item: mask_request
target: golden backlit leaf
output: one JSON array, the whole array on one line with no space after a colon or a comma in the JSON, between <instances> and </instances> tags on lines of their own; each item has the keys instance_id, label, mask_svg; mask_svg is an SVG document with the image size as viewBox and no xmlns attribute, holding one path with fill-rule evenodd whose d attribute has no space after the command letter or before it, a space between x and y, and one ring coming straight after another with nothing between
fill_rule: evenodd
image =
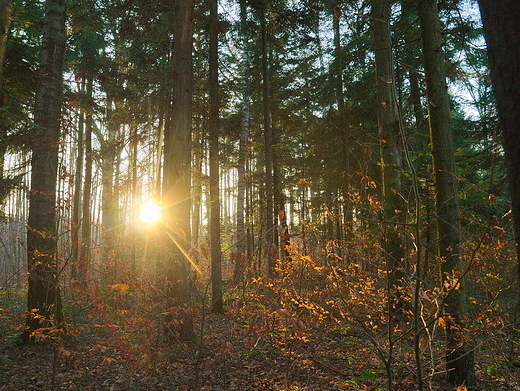
<instances>
[{"instance_id":1,"label":"golden backlit leaf","mask_svg":"<svg viewBox=\"0 0 520 391\"><path fill-rule=\"evenodd\" d=\"M488 205L493 205L493 204L496 200L496 196L493 194L489 194L488 197Z\"/></svg>"},{"instance_id":2,"label":"golden backlit leaf","mask_svg":"<svg viewBox=\"0 0 520 391\"><path fill-rule=\"evenodd\" d=\"M118 290L122 292L126 292L129 288L129 285L125 284L115 284L113 285L108 285L106 286L112 289L117 290Z\"/></svg>"},{"instance_id":3,"label":"golden backlit leaf","mask_svg":"<svg viewBox=\"0 0 520 391\"><path fill-rule=\"evenodd\" d=\"M506 232L505 229L504 229L501 227L497 226L493 226L492 229L494 231L500 233L504 233Z\"/></svg>"},{"instance_id":4,"label":"golden backlit leaf","mask_svg":"<svg viewBox=\"0 0 520 391\"><path fill-rule=\"evenodd\" d=\"M438 320L438 324L440 328L446 329L446 323L444 319L445 318L440 317Z\"/></svg>"},{"instance_id":5,"label":"golden backlit leaf","mask_svg":"<svg viewBox=\"0 0 520 391\"><path fill-rule=\"evenodd\" d=\"M298 181L298 186L301 187L311 187L312 185L313 184L306 179L308 178L303 178Z\"/></svg>"},{"instance_id":6,"label":"golden backlit leaf","mask_svg":"<svg viewBox=\"0 0 520 391\"><path fill-rule=\"evenodd\" d=\"M501 234L499 238L498 237L498 241L497 245L499 249L500 249L505 246L505 242L503 237Z\"/></svg>"}]
</instances>

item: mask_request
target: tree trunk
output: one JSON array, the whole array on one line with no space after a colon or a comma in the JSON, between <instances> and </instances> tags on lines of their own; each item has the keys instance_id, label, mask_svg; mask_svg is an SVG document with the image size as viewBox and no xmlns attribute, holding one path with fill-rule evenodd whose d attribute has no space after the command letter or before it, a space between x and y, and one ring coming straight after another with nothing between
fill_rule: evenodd
<instances>
[{"instance_id":1,"label":"tree trunk","mask_svg":"<svg viewBox=\"0 0 520 391\"><path fill-rule=\"evenodd\" d=\"M0 92L3 96L4 73L5 55L6 53L7 39L9 32L10 22L11 0L0 0Z\"/></svg>"},{"instance_id":2,"label":"tree trunk","mask_svg":"<svg viewBox=\"0 0 520 391\"><path fill-rule=\"evenodd\" d=\"M275 265L273 219L273 169L272 132L270 115L269 80L268 52L267 31L265 11L263 7L260 11L261 32L262 72L262 84L263 114L264 136L265 172L265 228L267 268L267 276L269 277L274 273Z\"/></svg>"},{"instance_id":3,"label":"tree trunk","mask_svg":"<svg viewBox=\"0 0 520 391\"><path fill-rule=\"evenodd\" d=\"M113 256L114 246L115 246L117 233L115 232L118 225L118 202L115 189L117 184L115 180L115 171L118 164L118 160L121 144L118 139L120 131L120 125L116 115L117 105L109 95L107 98L107 125L108 133L106 139L102 144L101 156L102 198L102 215L103 237L106 255L109 259ZM116 107L111 106L116 105Z\"/></svg>"},{"instance_id":4,"label":"tree trunk","mask_svg":"<svg viewBox=\"0 0 520 391\"><path fill-rule=\"evenodd\" d=\"M487 0L479 0L480 8L487 45L491 78L495 96L502 134L502 142L504 147L511 197L518 265L517 273L518 285L520 292L520 83L518 79L520 72L520 26L518 22L520 18L520 3L516 0L503 0L499 1Z\"/></svg>"},{"instance_id":5,"label":"tree trunk","mask_svg":"<svg viewBox=\"0 0 520 391\"><path fill-rule=\"evenodd\" d=\"M463 271L462 258L462 237L460 229L460 216L454 150L450 125L450 110L446 74L446 69L440 20L436 0L418 0L418 7L421 31L428 106L428 114L434 173L435 201L439 245L438 249L441 260L442 287L449 287L444 301L446 320L446 367L449 381L453 384L472 386L475 382L473 349L465 339L463 330L466 326L466 309L467 299L463 280L459 281L460 285L455 283Z\"/></svg>"},{"instance_id":6,"label":"tree trunk","mask_svg":"<svg viewBox=\"0 0 520 391\"><path fill-rule=\"evenodd\" d=\"M222 284L221 247L220 234L220 197L219 174L219 115L218 76L218 0L209 0L210 10L210 37L209 42L210 48L209 71L209 91L210 115L209 122L210 144L210 193L211 205L210 228L211 258L212 307L212 311L218 313L223 313Z\"/></svg>"},{"instance_id":7,"label":"tree trunk","mask_svg":"<svg viewBox=\"0 0 520 391\"><path fill-rule=\"evenodd\" d=\"M66 41L65 36L66 0L46 0L41 54L40 83L37 90L34 115L35 122L31 164L31 187L29 195L29 212L27 238L28 272L28 314L22 340L28 341L32 333L42 326L61 323L63 319L57 270L56 193L62 97L63 64Z\"/></svg>"},{"instance_id":8,"label":"tree trunk","mask_svg":"<svg viewBox=\"0 0 520 391\"><path fill-rule=\"evenodd\" d=\"M92 241L92 226L91 209L92 167L93 163L92 148L93 107L93 83L92 74L87 75L85 101L86 116L85 121L85 173L83 191L82 218L81 241L81 247L79 257L77 270L78 274L78 279L84 283L86 282L87 270L87 265L90 259L91 254L90 250Z\"/></svg>"},{"instance_id":9,"label":"tree trunk","mask_svg":"<svg viewBox=\"0 0 520 391\"><path fill-rule=\"evenodd\" d=\"M249 109L248 105L249 99L247 84L249 80L249 60L247 32L247 6L245 0L241 0L240 5L241 28L242 52L242 57L243 99L241 130L239 144L239 151L237 172L238 176L237 181L237 215L236 222L237 226L235 267L234 272L234 282L237 284L242 282L245 278L246 262L246 239L245 216L246 176L246 171L245 167L246 163L247 146L249 135Z\"/></svg>"},{"instance_id":10,"label":"tree trunk","mask_svg":"<svg viewBox=\"0 0 520 391\"><path fill-rule=\"evenodd\" d=\"M170 126L165 128L165 151L163 185L163 209L165 213L167 236L167 244L170 250L169 266L167 271L168 285L167 294L172 300L172 304L178 306L176 317L170 316L167 320L167 334L172 340L176 331L180 339L185 340L191 339L193 335L193 317L189 308L191 292L190 284L191 266L188 251L191 245L190 215L191 203L191 148L193 67L192 56L193 32L193 0L175 0L173 25L174 39L173 47L172 104Z\"/></svg>"},{"instance_id":11,"label":"tree trunk","mask_svg":"<svg viewBox=\"0 0 520 391\"><path fill-rule=\"evenodd\" d=\"M376 78L377 102L379 106L378 117L378 130L380 139L383 209L383 217L386 222L383 228L383 239L388 276L388 283L390 294L391 312L398 310L404 305L398 291L405 273L403 268L405 255L404 251L403 240L399 223L404 215L401 187L402 168L402 147L400 142L399 115L395 96L392 48L390 38L390 20L391 4L390 0L372 0L372 7L374 42ZM395 221L396 225L390 224Z\"/></svg>"},{"instance_id":12,"label":"tree trunk","mask_svg":"<svg viewBox=\"0 0 520 391\"><path fill-rule=\"evenodd\" d=\"M137 239L135 222L136 224L138 216L137 212L139 205L138 176L138 159L137 152L138 150L139 136L136 122L130 124L130 137L129 146L130 150L129 153L131 173L131 181L130 185L131 191L131 196L130 211L132 224L130 226L131 257L130 266L130 270L134 273L138 271L136 248L136 243Z\"/></svg>"},{"instance_id":13,"label":"tree trunk","mask_svg":"<svg viewBox=\"0 0 520 391\"><path fill-rule=\"evenodd\" d=\"M281 171L277 163L273 166L273 170L275 179L275 193L276 207L278 219L277 231L277 235L279 250L279 259L284 259L289 256L288 247L290 244L290 237L289 228L287 222L286 201L282 186L282 180Z\"/></svg>"},{"instance_id":14,"label":"tree trunk","mask_svg":"<svg viewBox=\"0 0 520 391\"><path fill-rule=\"evenodd\" d=\"M74 189L73 206L72 210L71 229L71 249L73 262L72 271L72 276L74 279L78 279L80 275L80 270L78 270L81 249L79 239L80 227L81 211L80 207L81 201L81 195L83 179L84 157L84 113L83 106L81 103L78 113L77 148L77 152L75 168ZM81 84L78 89L82 89Z\"/></svg>"},{"instance_id":15,"label":"tree trunk","mask_svg":"<svg viewBox=\"0 0 520 391\"><path fill-rule=\"evenodd\" d=\"M11 0L0 0L0 111L0 180L4 180L4 160L8 145L5 139L8 133L8 123L3 118L4 114L2 109L5 105L4 82L4 73L5 57L10 25ZM0 189L2 194L7 194L5 189ZM7 185L2 184L2 187Z\"/></svg>"},{"instance_id":16,"label":"tree trunk","mask_svg":"<svg viewBox=\"0 0 520 391\"><path fill-rule=\"evenodd\" d=\"M342 149L345 178L343 193L343 214L344 230L347 235L352 234L352 226L353 214L352 205L349 194L350 190L350 175L348 174L351 170L350 165L350 150L349 145L351 141L346 126L343 80L343 64L341 60L342 53L340 27L340 14L335 14L333 21L334 62L335 70L334 74L336 99L338 112L337 113L337 125L342 145ZM342 238L342 232L338 229L338 239Z\"/></svg>"}]
</instances>

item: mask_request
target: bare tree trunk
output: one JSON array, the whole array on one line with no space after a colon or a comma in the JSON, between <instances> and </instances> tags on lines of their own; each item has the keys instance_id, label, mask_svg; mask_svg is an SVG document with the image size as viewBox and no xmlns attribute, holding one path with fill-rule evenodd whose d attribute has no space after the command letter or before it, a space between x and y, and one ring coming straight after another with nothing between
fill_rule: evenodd
<instances>
[{"instance_id":1,"label":"bare tree trunk","mask_svg":"<svg viewBox=\"0 0 520 391\"><path fill-rule=\"evenodd\" d=\"M520 18L520 2L513 0L494 1L490 0L479 0L480 8L488 50L489 63L502 134L502 141L505 152L513 214L518 265L517 274L519 291L520 289L520 83L518 79L520 72L520 27L518 22Z\"/></svg>"},{"instance_id":2,"label":"bare tree trunk","mask_svg":"<svg viewBox=\"0 0 520 391\"><path fill-rule=\"evenodd\" d=\"M75 167L74 190L71 229L71 249L73 261L72 270L72 277L76 280L80 275L80 271L78 270L80 255L80 244L79 235L80 231L81 205L81 195L83 179L84 157L84 117L83 106L81 103L78 113L77 147L77 154Z\"/></svg>"},{"instance_id":3,"label":"bare tree trunk","mask_svg":"<svg viewBox=\"0 0 520 391\"><path fill-rule=\"evenodd\" d=\"M118 221L118 198L116 192L116 187L115 172L118 165L118 159L122 143L118 140L120 131L120 124L117 118L116 109L117 111L117 104L109 95L107 98L107 123L108 133L106 139L102 144L101 157L102 161L101 165L102 187L102 216L103 236L106 255L110 258L112 257L116 241ZM116 107L111 106L116 105Z\"/></svg>"},{"instance_id":4,"label":"bare tree trunk","mask_svg":"<svg viewBox=\"0 0 520 391\"><path fill-rule=\"evenodd\" d=\"M27 301L29 314L26 320L26 327L22 336L23 341L28 341L33 332L44 325L61 323L63 319L57 271L58 258L57 253L56 208L57 173L59 146L62 97L63 64L66 41L65 36L66 0L46 0L41 54L40 84L37 91L34 118L35 125L32 149L31 170L31 184L27 239L28 269L28 290Z\"/></svg>"},{"instance_id":5,"label":"bare tree trunk","mask_svg":"<svg viewBox=\"0 0 520 391\"><path fill-rule=\"evenodd\" d=\"M87 265L91 257L92 229L91 204L92 200L91 194L92 190L92 167L93 163L92 148L93 105L93 82L92 75L88 73L86 83L86 100L85 105L86 109L85 130L85 172L83 192L82 214L81 245L77 270L79 280L85 283L87 274Z\"/></svg>"},{"instance_id":6,"label":"bare tree trunk","mask_svg":"<svg viewBox=\"0 0 520 391\"><path fill-rule=\"evenodd\" d=\"M249 134L249 106L248 108L249 95L247 85L250 73L249 70L249 60L247 32L247 6L245 0L241 0L240 5L241 28L242 52L243 103L242 112L241 130L239 144L237 191L237 216L236 221L237 227L235 267L234 272L234 280L237 285L244 280L246 267L246 239L245 216L246 176L246 171L245 167L246 163L247 146Z\"/></svg>"},{"instance_id":7,"label":"bare tree trunk","mask_svg":"<svg viewBox=\"0 0 520 391\"><path fill-rule=\"evenodd\" d=\"M219 120L218 71L218 0L209 0L210 12L210 32L209 91L210 113L209 123L210 143L210 193L211 205L210 228L211 258L212 305L212 312L223 313L222 285L221 244L220 237L221 233L220 220L220 201L219 170Z\"/></svg>"},{"instance_id":8,"label":"bare tree trunk","mask_svg":"<svg viewBox=\"0 0 520 391\"><path fill-rule=\"evenodd\" d=\"M378 118L378 130L380 139L383 206L383 217L386 222L383 229L383 239L388 276L388 283L390 291L392 312L401 308L403 304L399 291L405 273L403 269L405 257L402 234L399 223L404 215L404 205L402 199L402 147L400 141L399 114L394 91L394 85L393 58L390 37L390 18L391 2L387 0L372 0L372 7L376 77L377 101L379 105Z\"/></svg>"},{"instance_id":9,"label":"bare tree trunk","mask_svg":"<svg viewBox=\"0 0 520 391\"><path fill-rule=\"evenodd\" d=\"M193 317L189 308L191 300L191 290L190 286L191 266L188 252L191 246L190 212L191 208L191 149L193 68L192 55L193 33L193 0L175 0L173 27L174 37L173 52L173 73L172 114L169 127L165 127L165 156L163 184L163 209L165 213L167 228L167 242L170 252L169 266L167 271L168 285L167 293L173 304L178 306L177 316L169 318L168 334L173 340L173 333L178 331L179 339L188 340L193 337Z\"/></svg>"},{"instance_id":10,"label":"bare tree trunk","mask_svg":"<svg viewBox=\"0 0 520 391\"><path fill-rule=\"evenodd\" d=\"M133 224L130 225L131 251L131 259L130 268L133 273L137 272L137 267L136 240L137 240L136 233L135 223L137 220L137 210L139 206L138 176L138 166L137 153L139 140L139 136L137 130L137 124L133 122L130 126L130 140L129 145L130 151L131 181L130 185L131 191L131 202L130 206L131 214L131 220Z\"/></svg>"},{"instance_id":11,"label":"bare tree trunk","mask_svg":"<svg viewBox=\"0 0 520 391\"><path fill-rule=\"evenodd\" d=\"M4 72L5 56L7 44L7 39L9 32L10 24L11 0L0 0L0 92L3 96Z\"/></svg>"},{"instance_id":12,"label":"bare tree trunk","mask_svg":"<svg viewBox=\"0 0 520 391\"><path fill-rule=\"evenodd\" d=\"M446 367L449 381L453 384L471 386L475 384L473 349L463 335L467 320L465 281L458 279L463 271L462 258L462 235L460 229L460 214L454 150L450 122L450 111L445 60L440 20L436 0L418 0L419 18L420 20L428 106L430 136L432 149L435 189L435 206L436 210L439 247L439 257L444 260L441 265L442 279L442 287L449 287L444 301L446 320Z\"/></svg>"},{"instance_id":13,"label":"bare tree trunk","mask_svg":"<svg viewBox=\"0 0 520 391\"><path fill-rule=\"evenodd\" d=\"M4 73L5 57L10 25L11 0L0 0L0 110L5 106L4 81ZM4 177L4 160L7 149L7 145L5 138L8 132L8 125L3 118L3 109L0 113L0 180L3 181ZM6 186L6 184L1 183L2 187ZM5 195L4 189L0 189Z\"/></svg>"},{"instance_id":14,"label":"bare tree trunk","mask_svg":"<svg viewBox=\"0 0 520 391\"><path fill-rule=\"evenodd\" d=\"M269 89L269 76L267 30L265 11L263 7L260 11L261 33L262 63L262 87L264 138L265 168L265 198L265 228L267 267L267 277L272 276L275 269L275 251L273 223L274 214L273 201L273 163L272 136ZM263 5L265 8L265 0Z\"/></svg>"},{"instance_id":15,"label":"bare tree trunk","mask_svg":"<svg viewBox=\"0 0 520 391\"><path fill-rule=\"evenodd\" d=\"M288 224L287 225L286 201L282 186L282 180L281 171L277 163L273 167L275 182L275 197L278 220L277 231L277 241L279 248L279 259L284 259L289 256L288 247L290 244L290 236Z\"/></svg>"}]
</instances>

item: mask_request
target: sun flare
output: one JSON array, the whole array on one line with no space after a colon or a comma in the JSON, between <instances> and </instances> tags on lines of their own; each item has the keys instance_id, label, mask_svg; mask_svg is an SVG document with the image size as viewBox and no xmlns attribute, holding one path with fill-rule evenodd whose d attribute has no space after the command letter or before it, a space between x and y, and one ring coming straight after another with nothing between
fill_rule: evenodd
<instances>
[{"instance_id":1,"label":"sun flare","mask_svg":"<svg viewBox=\"0 0 520 391\"><path fill-rule=\"evenodd\" d=\"M148 201L148 202L144 204L141 208L140 215L142 221L146 223L153 223L158 220L160 219L161 215L159 206L153 201Z\"/></svg>"}]
</instances>

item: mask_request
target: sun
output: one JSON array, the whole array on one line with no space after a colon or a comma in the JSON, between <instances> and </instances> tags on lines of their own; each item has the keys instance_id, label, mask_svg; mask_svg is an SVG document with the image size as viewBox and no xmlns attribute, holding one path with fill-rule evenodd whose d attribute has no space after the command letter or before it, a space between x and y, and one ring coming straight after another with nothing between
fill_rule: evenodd
<instances>
[{"instance_id":1,"label":"sun","mask_svg":"<svg viewBox=\"0 0 520 391\"><path fill-rule=\"evenodd\" d=\"M161 215L159 206L154 202L156 201L148 201L141 207L140 216L142 221L146 223L153 223L158 220L160 219Z\"/></svg>"}]
</instances>

